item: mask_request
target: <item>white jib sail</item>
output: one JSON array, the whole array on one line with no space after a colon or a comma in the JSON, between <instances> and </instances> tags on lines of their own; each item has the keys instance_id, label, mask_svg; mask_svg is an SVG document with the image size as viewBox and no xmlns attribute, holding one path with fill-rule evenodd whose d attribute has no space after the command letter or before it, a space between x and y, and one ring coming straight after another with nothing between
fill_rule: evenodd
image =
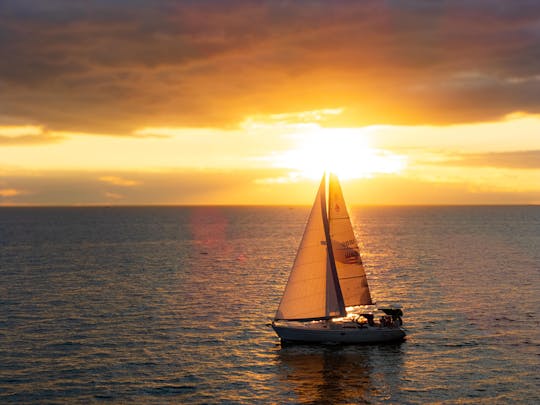
<instances>
[{"instance_id":1,"label":"white jib sail","mask_svg":"<svg viewBox=\"0 0 540 405\"><path fill-rule=\"evenodd\" d=\"M330 173L329 190L329 221L330 233L339 281L345 304L345 306L364 305L371 305L372 301L366 276L359 251L358 245L349 216L342 193L341 187L336 175Z\"/></svg>"},{"instance_id":2,"label":"white jib sail","mask_svg":"<svg viewBox=\"0 0 540 405\"><path fill-rule=\"evenodd\" d=\"M327 240L324 227L323 217L326 213L325 184L324 175L312 209L282 298L274 319L293 320L322 319L345 315L343 303L336 275L332 273L332 266L327 249Z\"/></svg>"}]
</instances>

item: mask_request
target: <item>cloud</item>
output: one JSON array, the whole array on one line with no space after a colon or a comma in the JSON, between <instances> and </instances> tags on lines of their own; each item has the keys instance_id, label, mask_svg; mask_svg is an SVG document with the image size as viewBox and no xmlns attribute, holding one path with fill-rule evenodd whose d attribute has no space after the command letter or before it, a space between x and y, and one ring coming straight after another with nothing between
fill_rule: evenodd
<instances>
[{"instance_id":1,"label":"cloud","mask_svg":"<svg viewBox=\"0 0 540 405\"><path fill-rule=\"evenodd\" d=\"M311 204L318 185L318 180L310 180L291 176L289 171L281 169L262 169L258 170L190 170L147 173L131 172L48 171L24 174L4 172L2 177L3 205L153 205L284 205ZM342 185L349 204L399 205L418 204L540 204L540 190L536 183L523 188L508 182L516 180L514 176L501 176L501 187L483 186L470 176L447 182L436 182L424 179L391 175L380 176L376 178L344 181ZM111 185L99 180L102 176L113 176L124 179L129 178L139 183L138 187L123 187L120 192L110 189Z\"/></svg>"},{"instance_id":2,"label":"cloud","mask_svg":"<svg viewBox=\"0 0 540 405\"><path fill-rule=\"evenodd\" d=\"M53 134L41 127L28 125L26 126L0 126L0 146L18 146L42 144L53 143L58 142L65 139L63 135Z\"/></svg>"},{"instance_id":3,"label":"cloud","mask_svg":"<svg viewBox=\"0 0 540 405\"><path fill-rule=\"evenodd\" d=\"M28 193L11 196L9 203L27 205L102 205L115 204L145 205L158 204L162 205L179 204L238 204L242 205L263 204L273 201L279 205L278 196L264 186L255 185L256 178L278 177L286 172L278 170L212 170L208 171L192 170L168 171L148 173L140 172L106 172L66 170L67 171L46 171L23 173L5 171L3 175L4 189L24 189ZM120 192L111 189L111 183L100 180L104 177L111 177L119 179L129 179L138 183L138 187L123 187ZM294 185L284 185L291 190L288 194L289 201L303 201L302 191L311 191L312 182L307 182L301 187Z\"/></svg>"},{"instance_id":4,"label":"cloud","mask_svg":"<svg viewBox=\"0 0 540 405\"><path fill-rule=\"evenodd\" d=\"M104 195L107 199L114 200L120 200L124 198L125 197L121 194L109 192L105 192Z\"/></svg>"},{"instance_id":5,"label":"cloud","mask_svg":"<svg viewBox=\"0 0 540 405\"><path fill-rule=\"evenodd\" d=\"M123 187L131 187L139 185L141 183L138 181L130 180L117 176L102 176L98 178L100 181L111 184L111 185Z\"/></svg>"},{"instance_id":6,"label":"cloud","mask_svg":"<svg viewBox=\"0 0 540 405\"><path fill-rule=\"evenodd\" d=\"M477 167L488 167L514 169L540 169L540 150L530 150L528 151L496 152L481 153L459 154L453 155L451 159L442 159L436 163L448 166Z\"/></svg>"},{"instance_id":7,"label":"cloud","mask_svg":"<svg viewBox=\"0 0 540 405\"><path fill-rule=\"evenodd\" d=\"M408 1L357 3L341 1L331 2L165 1L143 2L111 1L75 2L69 1L3 0L0 21L0 87L3 115L25 122L37 122L53 130L83 132L129 133L140 128L161 126L182 127L236 126L247 116L342 108L344 112L326 125L408 124L449 123L493 120L514 111L540 113L540 5L535 1L466 1L444 2Z\"/></svg>"},{"instance_id":8,"label":"cloud","mask_svg":"<svg viewBox=\"0 0 540 405\"><path fill-rule=\"evenodd\" d=\"M7 197L13 197L21 194L23 193L19 190L12 188L3 188L5 189L0 189L0 197L6 198Z\"/></svg>"}]
</instances>

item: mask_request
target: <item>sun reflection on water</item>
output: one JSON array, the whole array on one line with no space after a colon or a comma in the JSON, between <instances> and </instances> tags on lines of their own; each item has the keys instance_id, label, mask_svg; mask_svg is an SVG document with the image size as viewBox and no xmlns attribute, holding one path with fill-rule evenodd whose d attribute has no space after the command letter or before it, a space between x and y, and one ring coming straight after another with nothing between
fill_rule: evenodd
<instances>
[{"instance_id":1,"label":"sun reflection on water","mask_svg":"<svg viewBox=\"0 0 540 405\"><path fill-rule=\"evenodd\" d=\"M398 377L403 354L399 344L382 345L374 351L374 346L321 346L299 345L282 347L278 352L278 366L281 371L281 377L286 385L290 385L299 403L362 403L387 397L390 391L400 382ZM375 368L384 372L373 373Z\"/></svg>"}]
</instances>

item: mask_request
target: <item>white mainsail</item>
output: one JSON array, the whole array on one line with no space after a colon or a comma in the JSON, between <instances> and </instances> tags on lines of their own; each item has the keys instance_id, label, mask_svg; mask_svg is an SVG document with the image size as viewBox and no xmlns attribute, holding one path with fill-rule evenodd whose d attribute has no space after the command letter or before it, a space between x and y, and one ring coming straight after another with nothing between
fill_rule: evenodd
<instances>
[{"instance_id":1,"label":"white mainsail","mask_svg":"<svg viewBox=\"0 0 540 405\"><path fill-rule=\"evenodd\" d=\"M333 317L346 315L343 298L339 285L331 245L326 207L325 190L326 186L325 175L323 177L312 209L281 301L275 316L275 320L298 320L327 319Z\"/></svg>"},{"instance_id":2,"label":"white mainsail","mask_svg":"<svg viewBox=\"0 0 540 405\"><path fill-rule=\"evenodd\" d=\"M358 245L349 216L342 193L341 187L336 175L330 173L329 180L329 224L330 232L340 287L343 295L345 306L366 305L371 305L372 301L365 272L360 255Z\"/></svg>"}]
</instances>

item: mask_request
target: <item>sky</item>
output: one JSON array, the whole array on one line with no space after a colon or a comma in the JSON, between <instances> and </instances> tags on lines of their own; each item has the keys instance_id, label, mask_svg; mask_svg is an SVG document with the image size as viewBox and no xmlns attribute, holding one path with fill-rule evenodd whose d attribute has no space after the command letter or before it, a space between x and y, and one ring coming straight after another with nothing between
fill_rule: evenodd
<instances>
[{"instance_id":1,"label":"sky","mask_svg":"<svg viewBox=\"0 0 540 405\"><path fill-rule=\"evenodd\" d=\"M424 204L540 204L540 2L534 1L283 1L1 0L0 5L0 205L278 204L283 205L311 204L323 170L335 171L342 180L345 196L350 204L389 205Z\"/></svg>"}]
</instances>

